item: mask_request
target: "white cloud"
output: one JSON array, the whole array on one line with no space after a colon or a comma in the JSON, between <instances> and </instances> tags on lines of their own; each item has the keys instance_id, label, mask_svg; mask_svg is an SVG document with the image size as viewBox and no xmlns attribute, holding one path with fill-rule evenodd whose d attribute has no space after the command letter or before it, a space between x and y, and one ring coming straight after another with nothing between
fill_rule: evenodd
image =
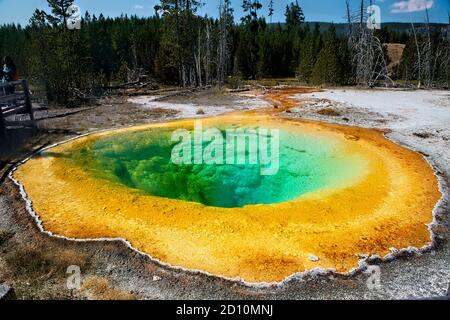
<instances>
[{"instance_id":1,"label":"white cloud","mask_svg":"<svg viewBox=\"0 0 450 320\"><path fill-rule=\"evenodd\" d=\"M137 4L133 7L136 9L140 10L144 9L144 6L140 5L141 4Z\"/></svg>"},{"instance_id":2,"label":"white cloud","mask_svg":"<svg viewBox=\"0 0 450 320\"><path fill-rule=\"evenodd\" d=\"M391 13L407 13L424 11L424 10L432 8L434 4L434 0L405 0L403 1L398 1L394 3L391 7Z\"/></svg>"}]
</instances>

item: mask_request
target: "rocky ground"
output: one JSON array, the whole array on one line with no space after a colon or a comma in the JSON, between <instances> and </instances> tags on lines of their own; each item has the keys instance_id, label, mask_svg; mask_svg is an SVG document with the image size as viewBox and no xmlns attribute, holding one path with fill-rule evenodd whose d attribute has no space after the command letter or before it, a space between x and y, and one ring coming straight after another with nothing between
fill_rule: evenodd
<instances>
[{"instance_id":1,"label":"rocky ground","mask_svg":"<svg viewBox=\"0 0 450 320\"><path fill-rule=\"evenodd\" d=\"M13 288L17 299L263 299L333 299L423 298L446 295L450 277L450 243L443 239L438 246L424 253L408 254L389 262L380 263L381 285L374 288L367 285L370 275L363 273L347 276L313 273L303 277L293 277L280 285L254 287L205 275L167 268L130 250L122 242L106 242L76 243L50 237L41 233L28 213L16 187L6 176L8 168L38 148L85 133L103 129L170 120L179 118L208 116L230 111L269 107L274 103L265 102L262 91L234 94L212 91L191 93L187 95L110 98L95 106L76 109L50 109L38 111L40 133L34 136L23 130L10 131L9 145L4 143L0 153L0 259L0 286ZM445 96L439 99L439 107L428 112L440 112L435 121L423 125L422 117L412 117L401 103L402 108L381 108L369 105L362 106L353 104L356 98L341 93L338 100L333 100L334 90L323 93L291 96L289 102L300 107L280 112L280 116L305 118L368 127L384 128L389 131L387 137L423 153L441 173L443 188L450 175L450 128L445 124L450 112L450 104ZM72 265L79 266L81 271L81 288L68 290L67 281L70 277L66 269ZM441 220L447 220L449 215L448 193L445 189L445 200L439 208ZM371 95L358 92L358 99L370 100ZM449 221L440 221L445 225Z\"/></svg>"}]
</instances>

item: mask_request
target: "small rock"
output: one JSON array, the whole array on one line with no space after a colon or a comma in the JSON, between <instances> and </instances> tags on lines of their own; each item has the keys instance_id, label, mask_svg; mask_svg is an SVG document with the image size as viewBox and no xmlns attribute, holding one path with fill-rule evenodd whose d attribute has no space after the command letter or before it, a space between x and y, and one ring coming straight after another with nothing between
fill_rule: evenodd
<instances>
[{"instance_id":1,"label":"small rock","mask_svg":"<svg viewBox=\"0 0 450 320\"><path fill-rule=\"evenodd\" d=\"M319 261L319 258L316 256L312 255L308 257L309 260L313 262L315 262Z\"/></svg>"},{"instance_id":2,"label":"small rock","mask_svg":"<svg viewBox=\"0 0 450 320\"><path fill-rule=\"evenodd\" d=\"M162 280L162 278L158 276L154 275L153 277L153 281L158 281Z\"/></svg>"},{"instance_id":3,"label":"small rock","mask_svg":"<svg viewBox=\"0 0 450 320\"><path fill-rule=\"evenodd\" d=\"M422 139L427 139L433 137L433 134L428 132L417 132L413 133L413 135Z\"/></svg>"},{"instance_id":4,"label":"small rock","mask_svg":"<svg viewBox=\"0 0 450 320\"><path fill-rule=\"evenodd\" d=\"M202 109L200 109L197 111L197 115L204 115L205 113L206 112Z\"/></svg>"}]
</instances>

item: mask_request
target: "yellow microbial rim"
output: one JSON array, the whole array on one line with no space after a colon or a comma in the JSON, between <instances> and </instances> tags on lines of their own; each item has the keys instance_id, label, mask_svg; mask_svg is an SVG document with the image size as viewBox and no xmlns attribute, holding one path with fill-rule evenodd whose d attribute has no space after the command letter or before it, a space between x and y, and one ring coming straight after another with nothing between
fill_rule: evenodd
<instances>
[{"instance_id":1,"label":"yellow microbial rim","mask_svg":"<svg viewBox=\"0 0 450 320\"><path fill-rule=\"evenodd\" d=\"M206 206L196 203L151 196L130 188L94 177L75 165L69 163L60 157L36 156L17 168L13 175L23 186L45 229L57 235L79 239L108 238L125 238L136 249L172 266L201 271L228 278L239 278L251 283L280 282L293 274L316 268L334 269L338 272L348 272L358 266L359 254L386 256L392 248L423 247L431 243L428 225L433 221L433 209L441 196L436 175L423 157L384 138L382 131L349 127L306 121L282 119L263 113L242 113L205 119L211 126L215 123L270 123L288 130L313 133L345 143L346 152L358 154L367 161L367 172L359 178L341 185L309 193L289 202L267 205L254 205L231 209ZM47 150L48 154L65 152L105 136L129 131L160 127L173 128L191 126L191 120L149 125L94 134L62 144Z\"/></svg>"}]
</instances>

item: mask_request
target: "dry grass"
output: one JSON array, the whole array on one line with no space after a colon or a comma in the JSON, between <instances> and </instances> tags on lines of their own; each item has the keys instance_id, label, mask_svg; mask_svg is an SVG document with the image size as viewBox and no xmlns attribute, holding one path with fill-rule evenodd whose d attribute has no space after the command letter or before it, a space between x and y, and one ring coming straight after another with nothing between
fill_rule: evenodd
<instances>
[{"instance_id":1,"label":"dry grass","mask_svg":"<svg viewBox=\"0 0 450 320\"><path fill-rule=\"evenodd\" d=\"M392 43L388 43L384 45L386 49L388 58L389 58L388 70L390 75L395 75L397 69L400 64L403 54L405 48L405 44Z\"/></svg>"},{"instance_id":2,"label":"dry grass","mask_svg":"<svg viewBox=\"0 0 450 320\"><path fill-rule=\"evenodd\" d=\"M26 246L28 247L21 248L5 258L10 267L16 274L33 276L34 275L39 275L48 278L58 275L66 275L65 273L68 267L72 265L77 265L82 269L86 267L87 264L85 256L73 250L56 251L51 251L43 252L40 250L31 246Z\"/></svg>"},{"instance_id":3,"label":"dry grass","mask_svg":"<svg viewBox=\"0 0 450 320\"><path fill-rule=\"evenodd\" d=\"M393 43L386 43L385 46L387 50L387 54L389 58L390 62L390 64L399 64L403 55L404 50L405 48L405 44Z\"/></svg>"},{"instance_id":4,"label":"dry grass","mask_svg":"<svg viewBox=\"0 0 450 320\"><path fill-rule=\"evenodd\" d=\"M45 299L58 300L73 299L73 293L66 286L67 276L67 268L72 265L76 265L80 267L82 271L88 269L88 260L84 254L71 249L56 250L57 248L48 248L44 251L40 248L29 244L17 247L12 244L8 247L14 246L14 250L8 250L6 254L2 257L3 262L3 266L0 270L0 276L7 276L6 281L9 278L12 285L15 290L18 299L32 300L37 299Z\"/></svg>"},{"instance_id":5,"label":"dry grass","mask_svg":"<svg viewBox=\"0 0 450 320\"><path fill-rule=\"evenodd\" d=\"M57 250L57 248L49 248L45 251L34 245L25 245L10 251L0 258L0 281L4 275L12 279L11 283L15 290L18 298L27 300L38 299L64 300L69 299L116 300L133 300L137 298L131 293L115 289L108 279L97 276L90 275L89 266L89 260L86 254L81 253L74 249L69 249ZM81 270L81 276L82 286L80 290L71 290L67 289L66 285L69 274L67 274L67 268L73 265L79 266ZM4 232L0 232L1 239L8 239L9 234Z\"/></svg>"},{"instance_id":6,"label":"dry grass","mask_svg":"<svg viewBox=\"0 0 450 320\"><path fill-rule=\"evenodd\" d=\"M108 279L95 276L91 276L83 280L82 285L81 292L90 299L99 300L136 300L136 296L131 293L115 289L111 283Z\"/></svg>"},{"instance_id":7,"label":"dry grass","mask_svg":"<svg viewBox=\"0 0 450 320\"><path fill-rule=\"evenodd\" d=\"M2 245L12 237L13 237L14 233L12 232L7 231L3 230L0 230L0 246Z\"/></svg>"}]
</instances>

